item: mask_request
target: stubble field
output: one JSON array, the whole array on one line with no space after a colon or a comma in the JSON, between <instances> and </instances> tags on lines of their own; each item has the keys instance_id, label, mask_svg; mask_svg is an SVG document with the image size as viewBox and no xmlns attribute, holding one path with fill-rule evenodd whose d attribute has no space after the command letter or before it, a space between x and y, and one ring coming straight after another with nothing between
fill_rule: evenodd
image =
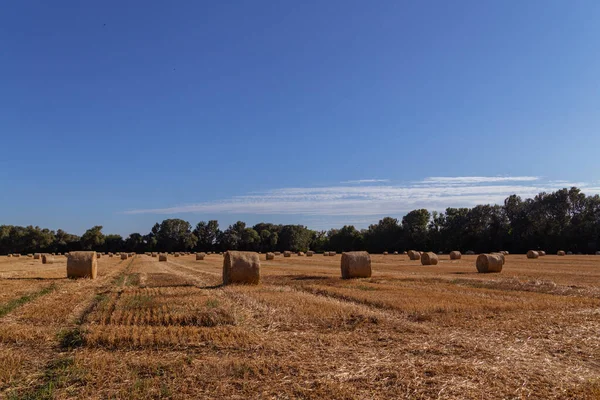
<instances>
[{"instance_id":1,"label":"stubble field","mask_svg":"<svg viewBox=\"0 0 600 400\"><path fill-rule=\"evenodd\" d=\"M266 259L262 254L261 285L221 287L222 255L209 255L201 262L193 256L170 257L168 263L142 254L126 260L104 256L99 260L98 280L66 280L66 257L56 257L57 263L43 266L38 259L0 257L0 398L14 399L149 398L276 398L339 399L392 398L430 399L553 398L600 399L600 256L549 256L529 260L523 255L509 255L502 274L477 274L473 255L455 261L444 255L437 266L423 266L404 255L372 255L373 277L366 279L340 280L340 255Z\"/></svg>"}]
</instances>

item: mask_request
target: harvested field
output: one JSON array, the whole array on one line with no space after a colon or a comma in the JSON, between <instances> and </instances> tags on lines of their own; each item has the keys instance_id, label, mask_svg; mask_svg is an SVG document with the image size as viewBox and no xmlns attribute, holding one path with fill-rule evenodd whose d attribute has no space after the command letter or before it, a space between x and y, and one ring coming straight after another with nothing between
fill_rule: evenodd
<instances>
[{"instance_id":1,"label":"harvested field","mask_svg":"<svg viewBox=\"0 0 600 400\"><path fill-rule=\"evenodd\" d=\"M142 254L124 260L106 257L98 259L98 279L67 280L65 257L55 256L55 264L45 265L32 258L0 258L0 398L132 398L302 398L307 399L422 398L457 399L550 398L596 399L600 397L600 260L598 256L547 256L529 260L523 255L508 255L501 274L477 274L474 254L450 261L450 255L440 255L438 265L422 266L420 260L410 261L407 255L371 255L372 277L342 281L340 271L340 257L277 257L261 265L261 284L222 286L223 256L209 253L201 263L191 254L159 262L157 258Z\"/></svg>"}]
</instances>

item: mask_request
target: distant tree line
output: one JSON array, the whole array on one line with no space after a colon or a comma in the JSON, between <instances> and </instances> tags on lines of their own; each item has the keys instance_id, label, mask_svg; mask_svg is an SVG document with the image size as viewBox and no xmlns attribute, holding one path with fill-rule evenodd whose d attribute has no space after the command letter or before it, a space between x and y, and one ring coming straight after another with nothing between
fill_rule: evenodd
<instances>
[{"instance_id":1,"label":"distant tree line","mask_svg":"<svg viewBox=\"0 0 600 400\"><path fill-rule=\"evenodd\" d=\"M315 231L301 225L279 225L268 223L259 223L249 228L242 220L221 231L217 220L201 221L194 228L189 222L179 219L167 219L154 225L149 234L132 233L125 239L119 235L102 233L102 226L93 226L80 237L61 230L54 231L31 226L0 225L0 253L65 252L79 250L92 250L104 252L191 251L213 251L236 250L259 251L335 251L366 250L372 253L399 251L411 249L448 252L453 250L483 252L506 250L515 253L523 253L530 249L543 249L551 253L561 249L590 254L600 249L600 196L586 196L576 187L549 193L540 193L532 199L522 199L516 195L509 196L502 205L479 205L472 208L447 208L444 213L420 209L409 212L400 220L387 216L366 229L358 230L352 225L326 231Z\"/></svg>"}]
</instances>

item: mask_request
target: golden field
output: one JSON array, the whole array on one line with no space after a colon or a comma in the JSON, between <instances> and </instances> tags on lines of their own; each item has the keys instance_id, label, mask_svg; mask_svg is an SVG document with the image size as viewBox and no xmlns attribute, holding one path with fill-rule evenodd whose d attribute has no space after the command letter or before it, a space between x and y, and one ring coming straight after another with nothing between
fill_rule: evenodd
<instances>
[{"instance_id":1,"label":"golden field","mask_svg":"<svg viewBox=\"0 0 600 400\"><path fill-rule=\"evenodd\" d=\"M104 256L98 260L98 279L66 280L66 257L56 256L56 264L42 265L38 259L0 257L0 399L68 399L225 398L378 399L382 398L441 399L600 398L600 256L547 256L529 260L523 255L508 255L501 274L477 274L474 255L452 261L444 254L437 266L423 266L404 255L372 255L373 276L368 279L340 280L340 256L280 257L268 261L261 254L261 285L221 287L222 255L210 255L198 262L193 255L169 258L168 263L142 254L126 260Z\"/></svg>"}]
</instances>

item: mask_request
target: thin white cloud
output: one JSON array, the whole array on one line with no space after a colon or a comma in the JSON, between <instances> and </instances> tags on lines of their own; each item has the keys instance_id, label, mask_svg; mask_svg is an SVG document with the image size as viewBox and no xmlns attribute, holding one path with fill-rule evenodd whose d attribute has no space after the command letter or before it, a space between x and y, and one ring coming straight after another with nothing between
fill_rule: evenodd
<instances>
[{"instance_id":1,"label":"thin white cloud","mask_svg":"<svg viewBox=\"0 0 600 400\"><path fill-rule=\"evenodd\" d=\"M342 184L356 184L373 183L377 183L388 182L391 180L387 179L363 179L359 180L352 180L339 182Z\"/></svg>"},{"instance_id":2,"label":"thin white cloud","mask_svg":"<svg viewBox=\"0 0 600 400\"><path fill-rule=\"evenodd\" d=\"M472 176L467 176L465 177L429 177L424 179L421 183L432 184L476 184L487 183L510 182L527 182L536 181L541 178L534 176L516 176L512 177L508 176L502 177L494 177Z\"/></svg>"},{"instance_id":3,"label":"thin white cloud","mask_svg":"<svg viewBox=\"0 0 600 400\"><path fill-rule=\"evenodd\" d=\"M402 214L417 208L426 208L432 210L443 210L448 207L470 207L480 204L502 204L505 198L512 194L516 194L524 198L532 197L541 192L549 192L571 185L558 186L556 182L542 182L536 177L453 177L451 178L427 178L421 181L406 185L385 185L314 187L284 188L230 198L215 202L206 202L162 208L129 210L125 214L172 214L191 213L214 214L293 215L318 216L348 216L361 217ZM577 185L587 194L596 194L600 189L578 181Z\"/></svg>"}]
</instances>

